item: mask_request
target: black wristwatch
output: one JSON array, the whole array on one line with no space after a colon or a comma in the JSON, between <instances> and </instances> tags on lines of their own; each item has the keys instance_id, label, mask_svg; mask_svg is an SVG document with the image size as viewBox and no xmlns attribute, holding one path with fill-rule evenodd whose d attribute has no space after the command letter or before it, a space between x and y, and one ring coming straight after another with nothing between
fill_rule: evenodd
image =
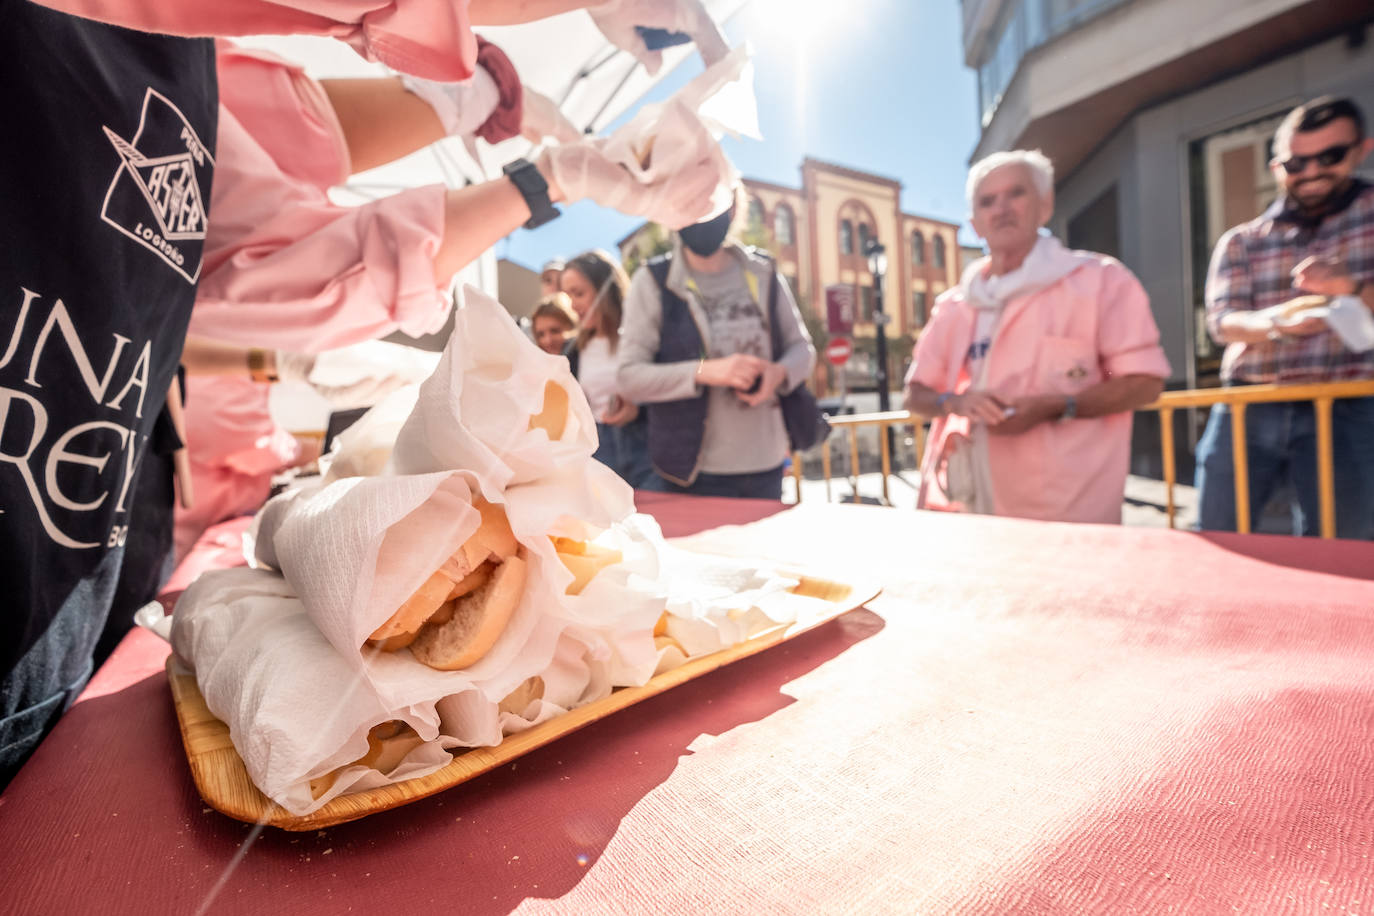
<instances>
[{"instance_id":1,"label":"black wristwatch","mask_svg":"<svg viewBox=\"0 0 1374 916\"><path fill-rule=\"evenodd\" d=\"M548 184L534 163L522 158L506 164L503 168L503 172L521 193L529 208L531 216L523 225L528 229L533 229L547 223L561 215L561 211L552 204L548 192Z\"/></svg>"}]
</instances>

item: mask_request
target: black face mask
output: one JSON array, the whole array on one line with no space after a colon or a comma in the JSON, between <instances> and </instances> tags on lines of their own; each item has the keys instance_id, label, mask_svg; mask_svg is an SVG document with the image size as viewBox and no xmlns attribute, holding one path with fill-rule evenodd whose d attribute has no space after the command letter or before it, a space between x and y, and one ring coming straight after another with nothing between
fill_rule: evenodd
<instances>
[{"instance_id":1,"label":"black face mask","mask_svg":"<svg viewBox=\"0 0 1374 916\"><path fill-rule=\"evenodd\" d=\"M733 204L727 210L712 218L679 230L679 234L685 247L697 255L703 257L710 256L721 249L734 218L735 208Z\"/></svg>"}]
</instances>

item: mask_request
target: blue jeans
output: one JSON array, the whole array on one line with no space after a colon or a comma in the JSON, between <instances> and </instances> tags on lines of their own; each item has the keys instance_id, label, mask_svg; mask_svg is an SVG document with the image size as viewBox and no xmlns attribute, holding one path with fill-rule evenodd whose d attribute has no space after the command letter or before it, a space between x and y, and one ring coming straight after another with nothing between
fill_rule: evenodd
<instances>
[{"instance_id":1,"label":"blue jeans","mask_svg":"<svg viewBox=\"0 0 1374 916\"><path fill-rule=\"evenodd\" d=\"M781 500L783 465L776 468L759 472L739 474L718 474L700 473L690 486L684 487L669 481L656 474L652 483L644 488L652 491L708 496Z\"/></svg>"},{"instance_id":2,"label":"blue jeans","mask_svg":"<svg viewBox=\"0 0 1374 916\"><path fill-rule=\"evenodd\" d=\"M647 423L641 420L619 427L597 422L597 429L599 445L592 457L610 467L634 488L646 488L657 478L649 458L647 439Z\"/></svg>"},{"instance_id":3,"label":"blue jeans","mask_svg":"<svg viewBox=\"0 0 1374 916\"><path fill-rule=\"evenodd\" d=\"M1320 533L1315 414L1312 402L1284 402L1249 405L1246 410L1246 437L1251 521L1257 522L1274 491L1287 480L1297 493L1298 505L1294 520L1294 533L1313 537ZM1337 537L1374 540L1374 397L1335 400L1332 412L1333 454ZM1235 500L1230 407L1214 404L1198 450L1195 482L1199 492L1199 527L1204 530L1235 530Z\"/></svg>"}]
</instances>

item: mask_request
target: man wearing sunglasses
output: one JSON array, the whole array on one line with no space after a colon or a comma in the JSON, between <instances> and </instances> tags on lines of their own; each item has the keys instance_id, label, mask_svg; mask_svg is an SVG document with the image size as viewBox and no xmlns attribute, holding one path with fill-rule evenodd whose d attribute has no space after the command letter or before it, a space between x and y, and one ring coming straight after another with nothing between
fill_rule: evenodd
<instances>
[{"instance_id":1,"label":"man wearing sunglasses","mask_svg":"<svg viewBox=\"0 0 1374 916\"><path fill-rule=\"evenodd\" d=\"M1256 219L1229 230L1216 244L1206 284L1206 319L1210 336L1226 347L1221 368L1222 384L1310 383L1374 378L1374 350L1351 350L1324 317L1305 316L1298 310L1308 303L1353 311L1360 321L1370 320L1361 310L1374 311L1374 186L1353 174L1374 147L1360 110L1350 99L1323 97L1293 109L1276 130L1271 169L1282 191L1272 205ZM1316 535L1320 525L1314 408L1310 400L1250 405L1245 413L1251 519L1258 519L1272 493L1285 480L1291 481L1298 498L1294 534ZM1374 539L1374 397L1335 400L1332 417L1338 537ZM1198 449L1199 528L1215 530L1236 529L1230 408L1216 404ZM1326 303L1297 299L1313 295L1331 297Z\"/></svg>"}]
</instances>

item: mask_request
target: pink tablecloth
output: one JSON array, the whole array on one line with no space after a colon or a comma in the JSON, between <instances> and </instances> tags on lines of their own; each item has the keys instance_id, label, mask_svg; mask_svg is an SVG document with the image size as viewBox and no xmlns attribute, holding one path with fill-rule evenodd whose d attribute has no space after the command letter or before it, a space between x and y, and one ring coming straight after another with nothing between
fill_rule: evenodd
<instances>
[{"instance_id":1,"label":"pink tablecloth","mask_svg":"<svg viewBox=\"0 0 1374 916\"><path fill-rule=\"evenodd\" d=\"M414 911L603 913L1154 912L1368 912L1374 895L1374 545L1018 522L847 506L810 506L691 538L701 547L776 558L829 578L879 577L887 590L867 609L620 713L471 783L405 808L313 834L257 833L204 807L189 779L159 662L166 649L144 633L133 634L0 800L0 894L16 912L68 912L92 906L121 912L313 913ZM643 502L675 534L706 523L748 522L772 511L766 504L658 496Z\"/></svg>"}]
</instances>

